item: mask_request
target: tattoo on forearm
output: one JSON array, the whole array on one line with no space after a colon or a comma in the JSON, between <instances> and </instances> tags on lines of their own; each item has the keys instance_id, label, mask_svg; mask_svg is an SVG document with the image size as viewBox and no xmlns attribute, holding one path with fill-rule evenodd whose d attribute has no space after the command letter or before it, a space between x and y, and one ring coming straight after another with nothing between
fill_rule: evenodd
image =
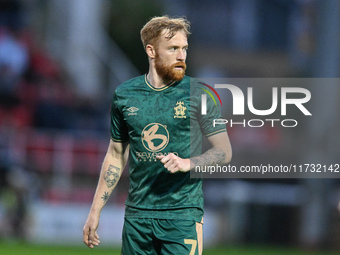
<instances>
[{"instance_id":1,"label":"tattoo on forearm","mask_svg":"<svg viewBox=\"0 0 340 255\"><path fill-rule=\"evenodd\" d=\"M104 203L106 203L108 201L109 197L109 193L108 192L104 192L104 195L101 197Z\"/></svg>"},{"instance_id":2,"label":"tattoo on forearm","mask_svg":"<svg viewBox=\"0 0 340 255\"><path fill-rule=\"evenodd\" d=\"M207 151L203 154L199 156L191 158L191 160L194 165L194 166L198 166L215 165L220 163L223 162L223 161L225 157L225 152L220 148L211 148L211 149Z\"/></svg>"},{"instance_id":3,"label":"tattoo on forearm","mask_svg":"<svg viewBox=\"0 0 340 255\"><path fill-rule=\"evenodd\" d=\"M104 177L105 182L108 188L109 188L113 187L116 183L118 181L119 177L120 168L116 167L117 166L110 165L107 171L105 172Z\"/></svg>"}]
</instances>

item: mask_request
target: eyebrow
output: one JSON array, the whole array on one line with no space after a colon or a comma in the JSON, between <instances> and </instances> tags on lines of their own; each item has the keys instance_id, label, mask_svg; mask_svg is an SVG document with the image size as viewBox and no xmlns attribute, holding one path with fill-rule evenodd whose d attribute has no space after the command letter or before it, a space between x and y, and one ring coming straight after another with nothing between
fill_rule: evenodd
<instances>
[{"instance_id":1,"label":"eyebrow","mask_svg":"<svg viewBox=\"0 0 340 255\"><path fill-rule=\"evenodd\" d=\"M188 48L188 44L182 47L177 45L170 45L169 48Z\"/></svg>"}]
</instances>

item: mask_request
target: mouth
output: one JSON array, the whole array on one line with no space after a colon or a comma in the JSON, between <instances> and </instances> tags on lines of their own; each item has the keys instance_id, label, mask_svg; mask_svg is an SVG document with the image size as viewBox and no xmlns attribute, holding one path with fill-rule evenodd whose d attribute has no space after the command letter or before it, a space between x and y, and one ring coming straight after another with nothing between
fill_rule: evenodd
<instances>
[{"instance_id":1,"label":"mouth","mask_svg":"<svg viewBox=\"0 0 340 255\"><path fill-rule=\"evenodd\" d=\"M185 64L176 64L175 66L174 64L174 69L180 70L184 70L185 68Z\"/></svg>"}]
</instances>

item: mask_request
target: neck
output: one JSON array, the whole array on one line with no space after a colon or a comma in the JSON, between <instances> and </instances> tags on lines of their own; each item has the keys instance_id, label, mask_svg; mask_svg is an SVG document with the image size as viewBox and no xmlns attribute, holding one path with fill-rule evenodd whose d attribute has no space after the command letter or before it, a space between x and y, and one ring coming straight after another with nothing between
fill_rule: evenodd
<instances>
[{"instance_id":1,"label":"neck","mask_svg":"<svg viewBox=\"0 0 340 255\"><path fill-rule=\"evenodd\" d=\"M154 87L157 88L161 88L167 85L173 81L169 80L165 80L160 77L157 73L155 69L155 68L150 67L147 75L147 79L150 84Z\"/></svg>"}]
</instances>

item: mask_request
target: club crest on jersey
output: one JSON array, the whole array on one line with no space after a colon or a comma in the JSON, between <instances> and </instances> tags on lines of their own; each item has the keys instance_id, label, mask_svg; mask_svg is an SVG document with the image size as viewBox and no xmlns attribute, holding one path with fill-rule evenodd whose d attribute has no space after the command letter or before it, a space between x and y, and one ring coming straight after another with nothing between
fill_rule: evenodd
<instances>
[{"instance_id":1,"label":"club crest on jersey","mask_svg":"<svg viewBox=\"0 0 340 255\"><path fill-rule=\"evenodd\" d=\"M131 106L133 107L128 108L127 111L129 111L128 116L133 115L137 115L137 113L136 113L139 109L135 107Z\"/></svg>"},{"instance_id":2,"label":"club crest on jersey","mask_svg":"<svg viewBox=\"0 0 340 255\"><path fill-rule=\"evenodd\" d=\"M185 106L183 101L178 101L180 102L177 102L175 107L174 108L174 112L175 110L174 115L175 113L174 118L186 118L186 113L187 107Z\"/></svg>"}]
</instances>

